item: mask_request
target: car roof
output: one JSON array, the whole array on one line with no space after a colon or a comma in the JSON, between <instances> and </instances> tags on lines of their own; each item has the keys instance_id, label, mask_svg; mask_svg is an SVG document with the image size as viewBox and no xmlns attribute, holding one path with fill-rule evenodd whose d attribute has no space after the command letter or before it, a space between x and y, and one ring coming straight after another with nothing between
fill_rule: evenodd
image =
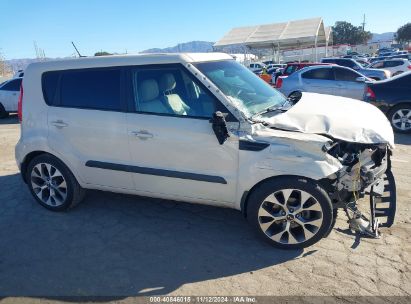
<instances>
[{"instance_id":1,"label":"car roof","mask_svg":"<svg viewBox=\"0 0 411 304\"><path fill-rule=\"evenodd\" d=\"M300 63L296 62L294 63L289 63L286 65L291 66L306 66L321 65L332 65L328 63L315 62L317 63Z\"/></svg>"},{"instance_id":2,"label":"car roof","mask_svg":"<svg viewBox=\"0 0 411 304\"><path fill-rule=\"evenodd\" d=\"M66 69L75 69L99 67L108 67L134 65L162 64L177 63L189 63L204 62L224 60L234 60L233 57L225 53L158 53L154 54L122 55L99 56L75 58L69 58L37 62L29 64L26 70L26 73L36 70L42 71Z\"/></svg>"}]
</instances>

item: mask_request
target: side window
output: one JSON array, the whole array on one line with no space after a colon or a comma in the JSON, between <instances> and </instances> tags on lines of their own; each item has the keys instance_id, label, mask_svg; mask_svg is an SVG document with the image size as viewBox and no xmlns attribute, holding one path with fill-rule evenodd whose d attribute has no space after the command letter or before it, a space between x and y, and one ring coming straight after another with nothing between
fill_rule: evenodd
<instances>
[{"instance_id":1,"label":"side window","mask_svg":"<svg viewBox=\"0 0 411 304\"><path fill-rule=\"evenodd\" d=\"M57 72L52 71L54 72L47 72L42 75L42 84L43 94L45 102L49 105L55 105L56 101L55 96L56 98L56 95L58 80L61 74L61 72L55 71Z\"/></svg>"},{"instance_id":2,"label":"side window","mask_svg":"<svg viewBox=\"0 0 411 304\"><path fill-rule=\"evenodd\" d=\"M1 90L10 91L20 91L20 88L22 80L20 79L14 79L16 80L12 80L6 84L1 88Z\"/></svg>"},{"instance_id":3,"label":"side window","mask_svg":"<svg viewBox=\"0 0 411 304\"><path fill-rule=\"evenodd\" d=\"M339 65L347 67L352 68L355 66L356 66L354 62L350 60L338 60L337 63Z\"/></svg>"},{"instance_id":4,"label":"side window","mask_svg":"<svg viewBox=\"0 0 411 304\"><path fill-rule=\"evenodd\" d=\"M411 86L411 74L407 74L403 73L401 77L398 78L393 81L391 81L392 86L394 87L405 88L409 89Z\"/></svg>"},{"instance_id":5,"label":"side window","mask_svg":"<svg viewBox=\"0 0 411 304\"><path fill-rule=\"evenodd\" d=\"M377 62L371 65L371 68L382 68L384 67L384 63L382 60L381 62Z\"/></svg>"},{"instance_id":6,"label":"side window","mask_svg":"<svg viewBox=\"0 0 411 304\"><path fill-rule=\"evenodd\" d=\"M181 66L173 65L174 66L160 68L158 67L146 67L136 68L131 70L134 98L134 103L136 111L141 112L185 116L199 118L211 118L217 107L219 101L205 89L201 83L190 74Z\"/></svg>"},{"instance_id":7,"label":"side window","mask_svg":"<svg viewBox=\"0 0 411 304\"><path fill-rule=\"evenodd\" d=\"M66 71L62 73L60 84L60 106L71 107L104 110L121 110L121 84L120 86L121 73L120 69L84 69L86 70L70 71Z\"/></svg>"},{"instance_id":8,"label":"side window","mask_svg":"<svg viewBox=\"0 0 411 304\"><path fill-rule=\"evenodd\" d=\"M327 80L334 80L334 76L331 68L317 68L308 71L302 74L302 78L308 79Z\"/></svg>"},{"instance_id":9,"label":"side window","mask_svg":"<svg viewBox=\"0 0 411 304\"><path fill-rule=\"evenodd\" d=\"M295 65L291 65L289 66L288 66L284 72L284 73L289 75L293 73L297 68L297 66Z\"/></svg>"},{"instance_id":10,"label":"side window","mask_svg":"<svg viewBox=\"0 0 411 304\"><path fill-rule=\"evenodd\" d=\"M394 61L386 61L385 63L385 67L396 67L402 65L403 63L402 61L394 60L396 61L392 60Z\"/></svg>"},{"instance_id":11,"label":"side window","mask_svg":"<svg viewBox=\"0 0 411 304\"><path fill-rule=\"evenodd\" d=\"M356 81L356 78L360 77L360 75L350 70L342 68L333 68L335 73L335 77L337 81L352 81L352 82Z\"/></svg>"}]
</instances>

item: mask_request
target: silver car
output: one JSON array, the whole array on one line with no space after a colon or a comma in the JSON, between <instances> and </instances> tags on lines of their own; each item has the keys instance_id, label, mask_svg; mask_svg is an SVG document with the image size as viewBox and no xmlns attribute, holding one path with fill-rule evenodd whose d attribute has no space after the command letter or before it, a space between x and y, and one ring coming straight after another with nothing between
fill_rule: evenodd
<instances>
[{"instance_id":1,"label":"silver car","mask_svg":"<svg viewBox=\"0 0 411 304\"><path fill-rule=\"evenodd\" d=\"M282 81L281 80L277 82L277 87L285 96L289 96L292 92L310 92L347 97L361 100L364 93L365 81L372 81L370 79L353 70L352 69L340 66L333 66L313 66L307 67L295 72L287 77L281 77Z\"/></svg>"}]
</instances>

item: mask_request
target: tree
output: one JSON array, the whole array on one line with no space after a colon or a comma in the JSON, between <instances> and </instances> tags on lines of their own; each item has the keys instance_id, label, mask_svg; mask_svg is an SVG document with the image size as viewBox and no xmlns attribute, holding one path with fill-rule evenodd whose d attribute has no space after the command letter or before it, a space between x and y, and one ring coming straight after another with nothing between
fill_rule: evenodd
<instances>
[{"instance_id":1,"label":"tree","mask_svg":"<svg viewBox=\"0 0 411 304\"><path fill-rule=\"evenodd\" d=\"M97 52L93 55L96 56L101 56L114 55L105 51L99 51L101 52Z\"/></svg>"},{"instance_id":2,"label":"tree","mask_svg":"<svg viewBox=\"0 0 411 304\"><path fill-rule=\"evenodd\" d=\"M372 34L368 31L364 31L361 26L357 27L348 22L342 21L337 21L332 28L333 32L333 38L334 44L348 44L352 45L365 43L372 38Z\"/></svg>"},{"instance_id":3,"label":"tree","mask_svg":"<svg viewBox=\"0 0 411 304\"><path fill-rule=\"evenodd\" d=\"M407 43L411 42L411 23L407 23L399 28L397 31L395 36L396 40L400 43Z\"/></svg>"}]
</instances>

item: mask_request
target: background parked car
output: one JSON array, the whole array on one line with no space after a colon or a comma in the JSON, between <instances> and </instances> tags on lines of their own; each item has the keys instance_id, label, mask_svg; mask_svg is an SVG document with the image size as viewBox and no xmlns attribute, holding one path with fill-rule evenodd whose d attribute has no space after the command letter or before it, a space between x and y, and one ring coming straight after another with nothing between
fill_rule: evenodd
<instances>
[{"instance_id":1,"label":"background parked car","mask_svg":"<svg viewBox=\"0 0 411 304\"><path fill-rule=\"evenodd\" d=\"M17 108L20 88L22 80L22 78L15 78L10 80L9 80L0 85L0 118L6 118L10 112L17 112Z\"/></svg>"},{"instance_id":2,"label":"background parked car","mask_svg":"<svg viewBox=\"0 0 411 304\"><path fill-rule=\"evenodd\" d=\"M351 69L339 66L311 66L300 70L287 77L282 77L280 76L277 82L277 87L286 97L295 92L311 92L332 95L347 97L362 100L364 92L365 81L370 81L372 80Z\"/></svg>"},{"instance_id":3,"label":"background parked car","mask_svg":"<svg viewBox=\"0 0 411 304\"><path fill-rule=\"evenodd\" d=\"M365 101L370 102L382 110L387 116L392 125L394 131L402 133L411 133L411 72L407 72L387 80L375 82L366 83L364 98Z\"/></svg>"},{"instance_id":4,"label":"background parked car","mask_svg":"<svg viewBox=\"0 0 411 304\"><path fill-rule=\"evenodd\" d=\"M260 62L255 62L257 63L250 63L248 67L251 71L255 73L261 71L266 65Z\"/></svg>"},{"instance_id":5,"label":"background parked car","mask_svg":"<svg viewBox=\"0 0 411 304\"><path fill-rule=\"evenodd\" d=\"M364 68L361 64L357 62L353 59L345 58L325 58L321 59L322 64L323 63L332 63L350 68L358 72L367 77L377 80L382 80L391 77L391 75L389 71L380 69L376 69Z\"/></svg>"},{"instance_id":6,"label":"background parked car","mask_svg":"<svg viewBox=\"0 0 411 304\"><path fill-rule=\"evenodd\" d=\"M411 70L411 63L406 59L393 59L389 60L379 61L372 63L368 68L385 69L391 72L392 76L395 76L407 71Z\"/></svg>"},{"instance_id":7,"label":"background parked car","mask_svg":"<svg viewBox=\"0 0 411 304\"><path fill-rule=\"evenodd\" d=\"M277 80L279 76L288 76L292 74L297 71L306 67L318 65L329 65L331 64L321 63L309 63L305 62L303 63L295 62L293 63L288 63L281 71L277 72L274 74L272 74L272 83L276 83Z\"/></svg>"}]
</instances>

